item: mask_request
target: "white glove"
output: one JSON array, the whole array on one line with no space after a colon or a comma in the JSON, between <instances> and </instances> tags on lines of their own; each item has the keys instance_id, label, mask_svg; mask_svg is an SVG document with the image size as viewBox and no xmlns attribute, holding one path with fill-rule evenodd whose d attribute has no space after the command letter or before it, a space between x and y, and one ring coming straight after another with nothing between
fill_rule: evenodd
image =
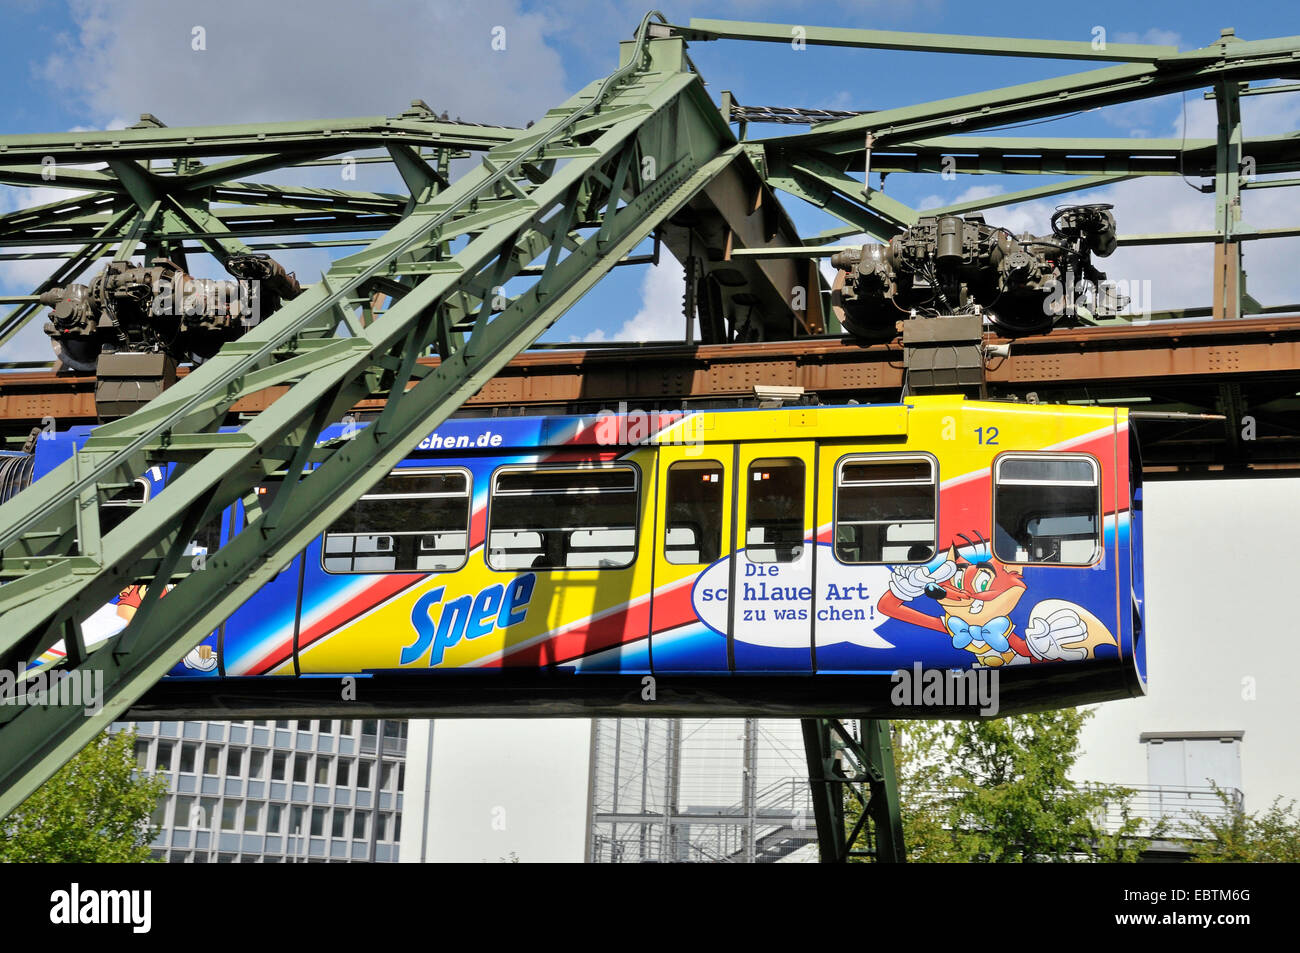
<instances>
[{"instance_id":1,"label":"white glove","mask_svg":"<svg viewBox=\"0 0 1300 953\"><path fill-rule=\"evenodd\" d=\"M907 566L893 570L889 584L890 589L902 602L909 602L924 594L926 585L943 583L954 576L957 570L955 563L950 560L946 560L932 571L926 565Z\"/></svg>"},{"instance_id":2,"label":"white glove","mask_svg":"<svg viewBox=\"0 0 1300 953\"><path fill-rule=\"evenodd\" d=\"M1069 646L1087 639L1088 629L1074 608L1063 607L1057 609L1045 618L1037 617L1032 618L1026 631L1026 643L1036 659L1052 661L1060 660L1077 661L1087 658L1087 648Z\"/></svg>"},{"instance_id":3,"label":"white glove","mask_svg":"<svg viewBox=\"0 0 1300 953\"><path fill-rule=\"evenodd\" d=\"M210 646L200 645L185 655L181 662L188 668L204 672L211 672L217 668L218 661L215 653Z\"/></svg>"}]
</instances>

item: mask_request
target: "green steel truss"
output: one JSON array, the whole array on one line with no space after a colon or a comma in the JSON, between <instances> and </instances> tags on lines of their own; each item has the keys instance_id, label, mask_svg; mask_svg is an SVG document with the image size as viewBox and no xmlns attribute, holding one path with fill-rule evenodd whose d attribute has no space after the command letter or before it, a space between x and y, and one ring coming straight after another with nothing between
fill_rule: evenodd
<instances>
[{"instance_id":1,"label":"green steel truss","mask_svg":"<svg viewBox=\"0 0 1300 953\"><path fill-rule=\"evenodd\" d=\"M480 165L446 188L434 189L438 176L430 170L405 217L363 250L334 264L322 280L131 417L100 427L73 458L1 507L0 665L12 669L63 639L68 670L103 674L106 704L96 716L58 706L0 708L0 813L6 813L115 717L320 532L664 221L745 157L689 65L681 38L648 38L645 21L636 41L623 44L623 66L526 130L489 148ZM87 651L79 624L125 585L136 579L176 582L164 599L156 583L129 627L93 651ZM97 502L152 465L178 464L169 486L105 536L98 533ZM195 572L182 553L198 527L241 497L249 509L250 524ZM349 439L320 443L319 432L362 399L379 392L388 396L378 418ZM234 433L215 432L236 399L284 383L289 391ZM261 511L251 487L273 472L287 473L272 505ZM394 299L381 314L367 308L376 293ZM443 359L432 369L415 361L430 348ZM412 148L404 166L418 180L422 169ZM190 220L212 233L213 222L199 214Z\"/></svg>"},{"instance_id":2,"label":"green steel truss","mask_svg":"<svg viewBox=\"0 0 1300 953\"><path fill-rule=\"evenodd\" d=\"M1121 246L1199 242L1216 244L1213 316L1222 318L1292 309L1294 305L1261 306L1246 294L1239 244L1244 241L1299 235L1300 227L1254 229L1241 219L1240 192L1247 188L1300 186L1300 179L1260 180L1256 176L1300 170L1300 132L1247 138L1241 129L1240 96L1297 92L1296 84L1251 87L1253 81L1300 79L1300 35L1246 42L1227 30L1210 46L1181 53L1169 46L958 36L694 19L679 33L692 41L739 39L778 43L981 55L1122 62L1116 65L1039 81L817 122L808 132L745 142L748 152L771 186L819 207L843 223L804 240L813 247L860 232L885 241L926 214L971 212L1049 196L1078 193L1141 175L1175 175L1207 179L1202 190L1216 195L1215 228L1196 232L1119 236ZM977 134L1001 126L1042 122L1101 107L1201 89L1218 104L1217 139L1060 139L1026 136L988 137ZM896 172L971 174L1030 174L1074 177L941 209L915 210L883 193L883 176ZM724 96L724 110L732 119L736 101ZM882 174L881 188L870 187L870 172Z\"/></svg>"},{"instance_id":3,"label":"green steel truss","mask_svg":"<svg viewBox=\"0 0 1300 953\"><path fill-rule=\"evenodd\" d=\"M821 862L842 863L854 859L869 859L879 862L905 862L906 856L889 721L859 719L856 733L849 731L839 719L803 719L802 724Z\"/></svg>"}]
</instances>

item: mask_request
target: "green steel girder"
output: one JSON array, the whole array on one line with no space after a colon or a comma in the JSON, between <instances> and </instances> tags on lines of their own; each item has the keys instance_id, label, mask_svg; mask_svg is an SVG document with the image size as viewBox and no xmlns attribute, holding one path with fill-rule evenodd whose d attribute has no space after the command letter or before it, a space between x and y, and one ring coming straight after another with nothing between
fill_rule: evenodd
<instances>
[{"instance_id":1,"label":"green steel girder","mask_svg":"<svg viewBox=\"0 0 1300 953\"><path fill-rule=\"evenodd\" d=\"M1108 174L1213 176L1215 170L1217 145L1215 139L1158 139L993 137L973 135L932 137L908 143L893 143L873 149L871 165L875 172L994 174L1096 175ZM1258 174L1294 171L1300 164L1300 132L1245 138L1242 148L1256 160ZM822 160L844 171L862 171L864 166L862 150L840 154L819 153ZM760 147L763 139L750 145Z\"/></svg>"},{"instance_id":2,"label":"green steel girder","mask_svg":"<svg viewBox=\"0 0 1300 953\"><path fill-rule=\"evenodd\" d=\"M866 134L874 135L876 148L950 133L957 127L963 132L1046 118L1224 83L1300 77L1300 36L1272 40L1244 41L1229 38L1200 50L1163 57L1151 64L1116 66L825 122L806 133L761 140L771 150L814 151L842 154L864 151Z\"/></svg>"},{"instance_id":3,"label":"green steel girder","mask_svg":"<svg viewBox=\"0 0 1300 953\"><path fill-rule=\"evenodd\" d=\"M492 149L483 164L425 203L363 251L335 263L326 277L131 417L100 427L72 459L0 507L0 550L9 582L0 588L0 664L12 666L67 637L80 659L65 666L105 675L106 707L94 717L53 707L7 708L0 715L0 813L5 813L99 731L331 522L640 242L743 155L690 69L681 39L646 39L646 20L615 75L584 90L518 138ZM276 470L288 473L273 505L206 561L203 572L181 572L181 554L196 528ZM179 465L168 487L101 539L89 514L106 488L163 461ZM157 580L130 626L92 652L75 647L78 624L144 568ZM371 323L346 336L330 337L341 303L353 301L378 278L407 274L411 288ZM320 429L378 390L388 394L379 419L350 439L317 446ZM213 434L231 403L261 387L288 383L289 391L232 435ZM522 165L548 163L553 145L563 143L572 160L540 184L514 177ZM541 271L498 312L482 304L492 291L535 263ZM597 229L573 228L579 195L604 195ZM647 182L627 173L650 143L656 151L659 175ZM414 357L437 344L443 359L435 369L414 366ZM471 234L456 255L439 260L449 235ZM505 192L516 196L483 217L474 207ZM181 579L163 600L159 579ZM454 318L451 303L461 302L465 318Z\"/></svg>"},{"instance_id":4,"label":"green steel girder","mask_svg":"<svg viewBox=\"0 0 1300 953\"><path fill-rule=\"evenodd\" d=\"M791 44L799 40L808 45L819 45L894 50L1059 59L1072 59L1155 63L1178 52L1176 47L1146 44L1113 44L1103 41L1099 47L1091 41L1057 41L1014 38L937 34L734 21L692 18L687 27L672 27L688 40L737 39Z\"/></svg>"},{"instance_id":5,"label":"green steel girder","mask_svg":"<svg viewBox=\"0 0 1300 953\"><path fill-rule=\"evenodd\" d=\"M262 187L231 180L267 171L316 162L357 151L390 150L384 161L396 161L391 150L399 150L405 163L422 162L426 148L446 155L488 149L513 140L519 130L441 121L416 105L402 116L233 126L168 129L153 119L126 130L0 137L0 184L91 190L89 194L0 217L0 248L81 244L72 261L91 264L117 243L116 260L130 260L142 245L147 256L169 253L184 259L184 242L192 240L219 259L251 249L242 237L378 232L389 229L414 207L414 200L343 191ZM24 302L0 320L0 345L7 342L40 310L34 302ZM126 225L117 222L126 201L142 212ZM108 170L84 170L73 165L106 160ZM245 196L252 199L247 208L213 207L216 202L243 204ZM216 156L232 157L206 166L198 160ZM282 205L266 208L272 194Z\"/></svg>"},{"instance_id":6,"label":"green steel girder","mask_svg":"<svg viewBox=\"0 0 1300 953\"><path fill-rule=\"evenodd\" d=\"M905 862L906 857L889 721L859 720L857 738L837 719L814 718L801 721L821 860L825 863L844 863L855 857L884 862ZM846 799L855 799L858 817L851 829L847 829Z\"/></svg>"},{"instance_id":7,"label":"green steel girder","mask_svg":"<svg viewBox=\"0 0 1300 953\"><path fill-rule=\"evenodd\" d=\"M824 209L860 231L885 241L916 222L917 212L879 190L871 189L863 196L863 183L835 170L817 159L806 156L769 155L767 159L767 180L774 188L792 194Z\"/></svg>"},{"instance_id":8,"label":"green steel girder","mask_svg":"<svg viewBox=\"0 0 1300 953\"><path fill-rule=\"evenodd\" d=\"M41 162L48 157L60 166L102 161L109 155L126 160L147 160L153 158L240 156L228 168L240 169L242 164L267 159L268 165L250 165L255 171L283 167L286 156L300 162L362 149L385 149L390 142L405 142L423 147L486 151L513 140L519 133L518 129L395 117L370 117L355 119L286 122L197 127L151 128L30 135L0 136L0 159L6 163ZM204 184L208 177L199 170L196 184ZM238 177L227 172L220 177L223 181Z\"/></svg>"},{"instance_id":9,"label":"green steel girder","mask_svg":"<svg viewBox=\"0 0 1300 953\"><path fill-rule=\"evenodd\" d=\"M1249 82L1300 78L1300 36L1245 42L1226 29L1215 44L1181 54L1171 47L1114 46L1105 43L1033 41L718 21L691 20L689 27L666 27L691 39L748 39L791 44L796 51L810 44L965 54L1120 60L1125 64L906 106L864 112L821 121L810 111L808 132L746 141L745 150L770 185L817 206L845 223L810 237L802 244L817 247L859 232L884 241L922 214L883 195L884 177L894 172L1069 175L1069 180L930 210L924 214L959 214L1057 195L1072 194L1146 174L1212 177L1216 200L1213 316L1233 318L1258 305L1246 292L1239 241L1293 235L1293 229L1252 229L1241 220L1241 190L1255 184L1254 176L1291 172L1300 168L1300 132L1245 139L1240 120L1239 96L1287 91L1291 86L1248 88ZM1070 117L1084 111L1211 86L1219 115L1215 140L1085 139L1041 139L976 135L980 130ZM1126 236L1120 244L1205 240L1200 233L1177 236ZM732 116L730 93L723 100L723 115ZM880 175L880 189L871 187L870 172Z\"/></svg>"}]
</instances>

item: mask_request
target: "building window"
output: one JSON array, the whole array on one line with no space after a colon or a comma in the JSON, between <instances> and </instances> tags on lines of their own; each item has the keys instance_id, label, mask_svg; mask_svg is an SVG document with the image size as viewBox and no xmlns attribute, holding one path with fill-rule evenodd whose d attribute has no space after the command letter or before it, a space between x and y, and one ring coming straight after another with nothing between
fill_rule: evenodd
<instances>
[{"instance_id":1,"label":"building window","mask_svg":"<svg viewBox=\"0 0 1300 953\"><path fill-rule=\"evenodd\" d=\"M497 570L623 568L635 560L638 505L638 471L629 465L605 467L559 468L504 468L494 473L488 530L488 564Z\"/></svg>"},{"instance_id":2,"label":"building window","mask_svg":"<svg viewBox=\"0 0 1300 953\"><path fill-rule=\"evenodd\" d=\"M852 564L894 564L931 561L937 553L936 513L937 509L937 476L934 461L927 457L854 456L841 460L837 466L834 533L836 558L842 562Z\"/></svg>"},{"instance_id":3,"label":"building window","mask_svg":"<svg viewBox=\"0 0 1300 953\"><path fill-rule=\"evenodd\" d=\"M283 806L279 804L269 804L267 810L266 833L271 834L280 834L283 817Z\"/></svg>"},{"instance_id":4,"label":"building window","mask_svg":"<svg viewBox=\"0 0 1300 953\"><path fill-rule=\"evenodd\" d=\"M357 771L357 781L356 785L358 789L369 789L371 786L371 774L373 762L363 760L358 762Z\"/></svg>"},{"instance_id":5,"label":"building window","mask_svg":"<svg viewBox=\"0 0 1300 953\"><path fill-rule=\"evenodd\" d=\"M172 768L172 762L175 746L174 742L159 740L157 743L157 749L155 757L155 770L160 771L170 771Z\"/></svg>"},{"instance_id":6,"label":"building window","mask_svg":"<svg viewBox=\"0 0 1300 953\"><path fill-rule=\"evenodd\" d=\"M345 809L335 808L332 815L332 824L331 833L334 838L342 838L346 836L348 813Z\"/></svg>"},{"instance_id":7,"label":"building window","mask_svg":"<svg viewBox=\"0 0 1300 953\"><path fill-rule=\"evenodd\" d=\"M353 828L352 837L359 840L367 838L367 821L368 815L362 811L358 810L353 814Z\"/></svg>"},{"instance_id":8,"label":"building window","mask_svg":"<svg viewBox=\"0 0 1300 953\"><path fill-rule=\"evenodd\" d=\"M347 787L350 783L350 770L351 762L341 759L337 762L335 786L340 787Z\"/></svg>"},{"instance_id":9,"label":"building window","mask_svg":"<svg viewBox=\"0 0 1300 953\"><path fill-rule=\"evenodd\" d=\"M221 827L222 831L235 831L237 827L237 815L239 806L239 802L235 801L225 801L222 807L222 820Z\"/></svg>"},{"instance_id":10,"label":"building window","mask_svg":"<svg viewBox=\"0 0 1300 953\"><path fill-rule=\"evenodd\" d=\"M221 750L220 745L210 744L205 746L204 755L204 774L209 775L215 775L219 774L220 754Z\"/></svg>"},{"instance_id":11,"label":"building window","mask_svg":"<svg viewBox=\"0 0 1300 953\"><path fill-rule=\"evenodd\" d=\"M468 557L471 495L469 472L461 469L399 469L386 476L354 505L324 534L323 565L328 572L447 572L463 567Z\"/></svg>"},{"instance_id":12,"label":"building window","mask_svg":"<svg viewBox=\"0 0 1300 953\"><path fill-rule=\"evenodd\" d=\"M1008 563L1037 563L1083 566L1094 563L1101 552L1100 469L1093 457L1074 454L1004 454L995 460L994 526L994 552L997 558Z\"/></svg>"},{"instance_id":13,"label":"building window","mask_svg":"<svg viewBox=\"0 0 1300 953\"><path fill-rule=\"evenodd\" d=\"M352 736L353 730L353 720L342 720L340 723L340 728L339 732L342 737L348 737Z\"/></svg>"},{"instance_id":14,"label":"building window","mask_svg":"<svg viewBox=\"0 0 1300 953\"><path fill-rule=\"evenodd\" d=\"M183 742L181 747L180 770L181 773L194 773L196 769L197 756L198 752L198 744L190 742Z\"/></svg>"},{"instance_id":15,"label":"building window","mask_svg":"<svg viewBox=\"0 0 1300 953\"><path fill-rule=\"evenodd\" d=\"M664 559L671 564L711 564L721 557L723 516L724 472L722 465L716 461L676 462L667 469L664 540Z\"/></svg>"},{"instance_id":16,"label":"building window","mask_svg":"<svg viewBox=\"0 0 1300 953\"><path fill-rule=\"evenodd\" d=\"M327 810L322 807L316 807L312 809L311 820L311 827L310 832L312 836L324 836L325 823Z\"/></svg>"},{"instance_id":17,"label":"building window","mask_svg":"<svg viewBox=\"0 0 1300 953\"><path fill-rule=\"evenodd\" d=\"M230 777L240 777L242 768L242 750L237 748L232 747L227 752L226 776Z\"/></svg>"},{"instance_id":18,"label":"building window","mask_svg":"<svg viewBox=\"0 0 1300 953\"><path fill-rule=\"evenodd\" d=\"M262 804L255 802L248 802L245 807L245 812L243 830L248 833L256 833L259 828L261 817L261 812Z\"/></svg>"},{"instance_id":19,"label":"building window","mask_svg":"<svg viewBox=\"0 0 1300 953\"><path fill-rule=\"evenodd\" d=\"M255 780L264 778L266 756L266 752L259 750L250 751L249 770L249 778Z\"/></svg>"},{"instance_id":20,"label":"building window","mask_svg":"<svg viewBox=\"0 0 1300 953\"><path fill-rule=\"evenodd\" d=\"M319 785L325 785L329 784L330 767L331 761L326 757L318 756L316 760L315 783Z\"/></svg>"},{"instance_id":21,"label":"building window","mask_svg":"<svg viewBox=\"0 0 1300 953\"><path fill-rule=\"evenodd\" d=\"M134 750L137 766L141 772L148 770L149 765L149 753L150 743L146 740L137 740L134 744Z\"/></svg>"},{"instance_id":22,"label":"building window","mask_svg":"<svg viewBox=\"0 0 1300 953\"><path fill-rule=\"evenodd\" d=\"M272 780L279 781L283 781L287 780L288 772L288 754L284 752L275 752L272 756Z\"/></svg>"},{"instance_id":23,"label":"building window","mask_svg":"<svg viewBox=\"0 0 1300 953\"><path fill-rule=\"evenodd\" d=\"M804 530L805 469L803 461L792 458L756 459L748 469L745 546L748 561L758 563L788 563L799 559L803 552Z\"/></svg>"},{"instance_id":24,"label":"building window","mask_svg":"<svg viewBox=\"0 0 1300 953\"><path fill-rule=\"evenodd\" d=\"M204 826L199 815L199 809L195 798L188 796L178 796L173 806L173 826L177 828L186 828L193 827L200 828Z\"/></svg>"},{"instance_id":25,"label":"building window","mask_svg":"<svg viewBox=\"0 0 1300 953\"><path fill-rule=\"evenodd\" d=\"M299 783L306 783L308 777L310 757L306 755L299 755L294 758L293 775L293 781Z\"/></svg>"}]
</instances>

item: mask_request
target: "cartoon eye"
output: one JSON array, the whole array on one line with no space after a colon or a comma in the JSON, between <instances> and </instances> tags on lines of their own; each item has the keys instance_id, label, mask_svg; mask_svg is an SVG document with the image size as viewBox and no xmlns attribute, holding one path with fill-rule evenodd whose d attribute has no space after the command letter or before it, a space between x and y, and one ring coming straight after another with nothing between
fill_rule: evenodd
<instances>
[{"instance_id":1,"label":"cartoon eye","mask_svg":"<svg viewBox=\"0 0 1300 953\"><path fill-rule=\"evenodd\" d=\"M977 577L975 584L976 591L985 592L990 588L992 580L992 574L986 571L982 571Z\"/></svg>"},{"instance_id":2,"label":"cartoon eye","mask_svg":"<svg viewBox=\"0 0 1300 953\"><path fill-rule=\"evenodd\" d=\"M954 575L953 584L957 590L962 590L963 588L962 576L959 572L955 577Z\"/></svg>"}]
</instances>

